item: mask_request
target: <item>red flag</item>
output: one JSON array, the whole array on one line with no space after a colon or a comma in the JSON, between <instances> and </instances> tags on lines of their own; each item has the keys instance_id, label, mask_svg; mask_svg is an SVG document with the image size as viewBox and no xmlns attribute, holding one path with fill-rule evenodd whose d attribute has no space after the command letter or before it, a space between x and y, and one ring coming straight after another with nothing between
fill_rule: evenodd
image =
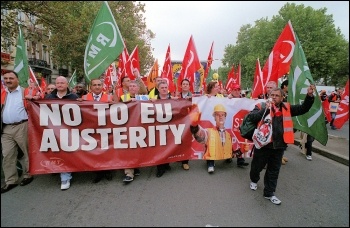
<instances>
[{"instance_id":1,"label":"red flag","mask_svg":"<svg viewBox=\"0 0 350 228\"><path fill-rule=\"evenodd\" d=\"M205 91L206 87L206 80L210 69L213 61L213 48L214 42L212 42L212 43L208 57L207 62L206 68L204 74L202 81L202 90Z\"/></svg>"},{"instance_id":2,"label":"red flag","mask_svg":"<svg viewBox=\"0 0 350 228\"><path fill-rule=\"evenodd\" d=\"M195 76L196 71L200 69L202 67L201 66L193 39L192 35L191 35L182 63L181 71L177 81L177 88L181 88L181 81L186 78L190 81L190 90L192 93L194 92L194 88L193 88Z\"/></svg>"},{"instance_id":3,"label":"red flag","mask_svg":"<svg viewBox=\"0 0 350 228\"><path fill-rule=\"evenodd\" d=\"M335 119L333 125L338 129L340 129L349 118L349 80L348 80L345 87L343 94L341 96L341 101L338 108Z\"/></svg>"},{"instance_id":4,"label":"red flag","mask_svg":"<svg viewBox=\"0 0 350 228\"><path fill-rule=\"evenodd\" d=\"M6 88L4 80L1 78L1 91L5 91Z\"/></svg>"},{"instance_id":5,"label":"red flag","mask_svg":"<svg viewBox=\"0 0 350 228\"><path fill-rule=\"evenodd\" d=\"M125 76L126 75L126 71L125 67L126 63L129 58L129 55L126 47L124 47L124 49L122 53L121 53L119 57L118 68L118 80L117 87L120 88L121 86L121 78Z\"/></svg>"},{"instance_id":6,"label":"red flag","mask_svg":"<svg viewBox=\"0 0 350 228\"><path fill-rule=\"evenodd\" d=\"M326 100L322 101L322 105L323 107L324 113L328 122L331 122L331 118L332 120L331 115L329 110L329 106L330 104L327 98Z\"/></svg>"},{"instance_id":7,"label":"red flag","mask_svg":"<svg viewBox=\"0 0 350 228\"><path fill-rule=\"evenodd\" d=\"M169 43L167 50L165 59L163 67L163 72L162 70L161 78L166 78L168 82L169 86L169 91L171 92L175 92L176 90L173 80L172 66L171 61L170 45Z\"/></svg>"},{"instance_id":8,"label":"red flag","mask_svg":"<svg viewBox=\"0 0 350 228\"><path fill-rule=\"evenodd\" d=\"M28 65L29 69L29 83L35 83L35 86L36 84L39 90L41 95L43 94L43 89L42 91L41 87L38 86L39 84L33 71L31 67L29 66Z\"/></svg>"},{"instance_id":9,"label":"red flag","mask_svg":"<svg viewBox=\"0 0 350 228\"><path fill-rule=\"evenodd\" d=\"M227 80L226 87L227 92L230 93L232 89L234 81L235 74L234 71L234 65L232 65L232 67L228 74Z\"/></svg>"},{"instance_id":10,"label":"red flag","mask_svg":"<svg viewBox=\"0 0 350 228\"><path fill-rule=\"evenodd\" d=\"M41 78L41 83L40 88L41 86L41 91L43 91L42 95L41 93L42 97L43 98L44 98L47 85L47 83L44 77Z\"/></svg>"},{"instance_id":11,"label":"red flag","mask_svg":"<svg viewBox=\"0 0 350 228\"><path fill-rule=\"evenodd\" d=\"M256 67L255 72L253 85L252 89L251 98L259 98L257 97L261 94L265 94L265 86L263 84L263 78L260 63L258 58L256 62Z\"/></svg>"},{"instance_id":12,"label":"red flag","mask_svg":"<svg viewBox=\"0 0 350 228\"><path fill-rule=\"evenodd\" d=\"M126 69L126 75L128 75L131 80L134 80L136 76L135 76L133 72L136 68L137 69L139 73L140 71L139 55L138 52L138 46L136 46L133 51L130 55L127 62L126 63L125 67Z\"/></svg>"},{"instance_id":13,"label":"red flag","mask_svg":"<svg viewBox=\"0 0 350 228\"><path fill-rule=\"evenodd\" d=\"M109 87L113 85L112 76L114 68L113 64L112 64L106 69L105 74L103 85L103 89L101 90L105 93L109 93Z\"/></svg>"},{"instance_id":14,"label":"red flag","mask_svg":"<svg viewBox=\"0 0 350 228\"><path fill-rule=\"evenodd\" d=\"M265 87L268 81L275 81L278 85L278 79L289 72L292 58L294 52L295 42L296 40L293 28L289 20L275 44L264 66L263 71L263 86Z\"/></svg>"}]
</instances>

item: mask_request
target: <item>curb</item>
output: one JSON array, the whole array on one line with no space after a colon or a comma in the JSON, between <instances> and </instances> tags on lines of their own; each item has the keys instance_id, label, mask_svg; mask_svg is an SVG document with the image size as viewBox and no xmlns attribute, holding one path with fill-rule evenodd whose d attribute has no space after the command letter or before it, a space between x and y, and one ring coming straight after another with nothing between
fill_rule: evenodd
<instances>
[{"instance_id":1,"label":"curb","mask_svg":"<svg viewBox=\"0 0 350 228\"><path fill-rule=\"evenodd\" d=\"M313 145L312 147L312 151L321 155L328 158L345 165L348 166L349 166L349 160L343 156L333 153L326 151L322 148ZM294 142L294 146L295 145L299 146L301 144L300 141L302 140L296 140L295 138Z\"/></svg>"}]
</instances>

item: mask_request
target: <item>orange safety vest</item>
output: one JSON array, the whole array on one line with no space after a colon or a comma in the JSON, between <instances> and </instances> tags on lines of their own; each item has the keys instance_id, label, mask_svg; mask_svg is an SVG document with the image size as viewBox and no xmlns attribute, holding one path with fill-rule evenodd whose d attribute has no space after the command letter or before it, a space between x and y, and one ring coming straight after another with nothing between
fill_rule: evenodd
<instances>
[{"instance_id":1,"label":"orange safety vest","mask_svg":"<svg viewBox=\"0 0 350 228\"><path fill-rule=\"evenodd\" d=\"M110 95L102 93L101 97L99 101L102 102L108 102L112 101L112 95ZM84 100L90 101L94 101L94 96L93 98L92 93L88 93L87 95L83 95L82 98Z\"/></svg>"},{"instance_id":2,"label":"orange safety vest","mask_svg":"<svg viewBox=\"0 0 350 228\"><path fill-rule=\"evenodd\" d=\"M283 122L284 133L283 136L284 142L288 144L294 144L294 135L293 124L290 109L290 104L285 102L283 103L287 109L282 108ZM261 110L261 103L258 103L257 105ZM271 111L271 117L273 117L273 113Z\"/></svg>"},{"instance_id":3,"label":"orange safety vest","mask_svg":"<svg viewBox=\"0 0 350 228\"><path fill-rule=\"evenodd\" d=\"M290 104L288 103L284 103L287 109L282 108L283 120L284 135L283 133L284 142L288 144L294 144L294 137L293 124L290 109Z\"/></svg>"},{"instance_id":4,"label":"orange safety vest","mask_svg":"<svg viewBox=\"0 0 350 228\"><path fill-rule=\"evenodd\" d=\"M225 131L225 145L222 145L221 139L218 130L214 128L208 128L208 136L206 148L206 151L203 157L206 160L220 160L225 159L232 158L232 139L229 133Z\"/></svg>"}]
</instances>

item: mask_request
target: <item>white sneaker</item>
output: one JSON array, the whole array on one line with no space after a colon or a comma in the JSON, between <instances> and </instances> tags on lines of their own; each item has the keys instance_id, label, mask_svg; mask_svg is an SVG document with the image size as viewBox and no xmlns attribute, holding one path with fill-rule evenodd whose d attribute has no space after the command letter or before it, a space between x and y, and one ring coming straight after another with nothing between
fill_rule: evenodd
<instances>
[{"instance_id":1,"label":"white sneaker","mask_svg":"<svg viewBox=\"0 0 350 228\"><path fill-rule=\"evenodd\" d=\"M208 173L213 173L214 172L214 168L215 167L211 166L209 167L208 168Z\"/></svg>"},{"instance_id":2,"label":"white sneaker","mask_svg":"<svg viewBox=\"0 0 350 228\"><path fill-rule=\"evenodd\" d=\"M250 189L255 191L256 189L257 191L257 183L251 182L250 185Z\"/></svg>"},{"instance_id":3,"label":"white sneaker","mask_svg":"<svg viewBox=\"0 0 350 228\"><path fill-rule=\"evenodd\" d=\"M312 160L312 156L310 155L306 155L306 159L310 161Z\"/></svg>"},{"instance_id":4,"label":"white sneaker","mask_svg":"<svg viewBox=\"0 0 350 228\"><path fill-rule=\"evenodd\" d=\"M275 196L271 196L273 197L265 197L263 198L269 199L272 203L276 205L280 205L281 203L281 201Z\"/></svg>"},{"instance_id":5,"label":"white sneaker","mask_svg":"<svg viewBox=\"0 0 350 228\"><path fill-rule=\"evenodd\" d=\"M65 180L67 181L62 181L61 184L61 190L66 190L70 188L70 180Z\"/></svg>"}]
</instances>

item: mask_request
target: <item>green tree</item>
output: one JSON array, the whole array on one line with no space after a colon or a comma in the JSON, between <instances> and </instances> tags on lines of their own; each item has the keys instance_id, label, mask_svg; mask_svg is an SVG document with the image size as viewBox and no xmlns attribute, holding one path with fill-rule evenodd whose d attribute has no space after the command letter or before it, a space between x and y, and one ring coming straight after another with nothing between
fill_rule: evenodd
<instances>
[{"instance_id":1,"label":"green tree","mask_svg":"<svg viewBox=\"0 0 350 228\"><path fill-rule=\"evenodd\" d=\"M80 79L83 77L83 62L86 43L93 23L102 2L94 1L75 1L67 2L55 1L51 2L41 1L6 1L1 3L1 9L15 10L23 12L29 16L33 15L39 18L34 24L38 25L42 24L45 29L39 36L49 35L49 45L52 55L54 64L60 67L64 65L73 67L71 69L77 69L77 74ZM147 28L143 14L145 12L144 5L139 2L131 1L109 1L108 3L113 13L129 53L138 45L139 51L141 74L145 74L154 62L152 53L151 40L156 36L153 32ZM18 32L15 30L18 18L16 12L12 12L8 15L4 15L4 11L2 10L2 33L9 37L13 45ZM33 32L33 34L27 34L25 39L34 40L33 35L38 33ZM3 41L2 47L7 44Z\"/></svg>"},{"instance_id":2,"label":"green tree","mask_svg":"<svg viewBox=\"0 0 350 228\"><path fill-rule=\"evenodd\" d=\"M311 7L306 7L302 4L298 5L294 3L286 3L280 10L278 15L272 17L270 21L266 17L256 21L254 26L248 24L242 26L238 34L236 45L229 44L225 48L225 52L223 60L224 66L230 66L241 61L242 73L242 83L244 87L251 88L254 75L256 58L260 59L262 69L275 43L288 21L291 21L295 32L298 36L306 56L313 78L320 83L322 78L324 85L344 86L349 74L349 44L342 34L339 28L335 28L333 15L326 15L327 9L323 8L316 10Z\"/></svg>"}]
</instances>

